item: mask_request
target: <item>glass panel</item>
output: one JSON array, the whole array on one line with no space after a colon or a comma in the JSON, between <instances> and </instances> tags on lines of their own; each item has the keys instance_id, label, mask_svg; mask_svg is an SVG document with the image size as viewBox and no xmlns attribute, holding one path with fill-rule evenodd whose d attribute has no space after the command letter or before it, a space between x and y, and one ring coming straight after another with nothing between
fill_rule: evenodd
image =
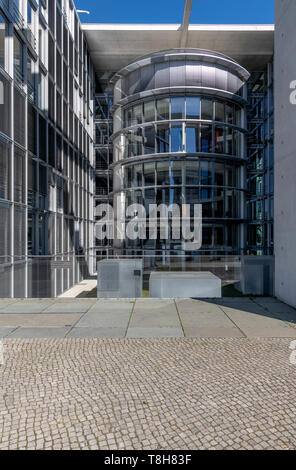
<instances>
[{"instance_id":1,"label":"glass panel","mask_svg":"<svg viewBox=\"0 0 296 470\"><path fill-rule=\"evenodd\" d=\"M142 166L140 163L139 165L135 165L133 168L133 175L132 186L135 187L141 187L142 185Z\"/></svg>"},{"instance_id":2,"label":"glass panel","mask_svg":"<svg viewBox=\"0 0 296 470\"><path fill-rule=\"evenodd\" d=\"M221 127L216 126L215 128L214 139L214 152L217 153L224 153L224 127L221 126Z\"/></svg>"},{"instance_id":3,"label":"glass panel","mask_svg":"<svg viewBox=\"0 0 296 470\"><path fill-rule=\"evenodd\" d=\"M201 124L201 152L205 152L207 153L212 152L212 126L210 125Z\"/></svg>"},{"instance_id":4,"label":"glass panel","mask_svg":"<svg viewBox=\"0 0 296 470\"><path fill-rule=\"evenodd\" d=\"M187 119L200 119L200 98L196 97L187 97L186 100L186 115Z\"/></svg>"},{"instance_id":5,"label":"glass panel","mask_svg":"<svg viewBox=\"0 0 296 470\"><path fill-rule=\"evenodd\" d=\"M212 246L212 227L204 226L202 228L202 248L208 248Z\"/></svg>"},{"instance_id":6,"label":"glass panel","mask_svg":"<svg viewBox=\"0 0 296 470\"><path fill-rule=\"evenodd\" d=\"M145 163L144 166L144 185L147 186L154 186L155 184L155 164L153 163Z\"/></svg>"},{"instance_id":7,"label":"glass panel","mask_svg":"<svg viewBox=\"0 0 296 470\"><path fill-rule=\"evenodd\" d=\"M184 119L185 117L185 98L180 98L182 97L178 98L171 98L171 119Z\"/></svg>"},{"instance_id":8,"label":"glass panel","mask_svg":"<svg viewBox=\"0 0 296 470\"><path fill-rule=\"evenodd\" d=\"M169 105L170 101L169 98L164 98L166 99L157 100L156 104L157 120L169 120Z\"/></svg>"},{"instance_id":9,"label":"glass panel","mask_svg":"<svg viewBox=\"0 0 296 470\"><path fill-rule=\"evenodd\" d=\"M198 152L200 151L199 144L199 126L193 126L195 127L187 126L186 129L186 152Z\"/></svg>"},{"instance_id":10,"label":"glass panel","mask_svg":"<svg viewBox=\"0 0 296 470\"><path fill-rule=\"evenodd\" d=\"M171 185L182 185L182 170L183 162L174 160L170 162L171 173L170 182Z\"/></svg>"},{"instance_id":11,"label":"glass panel","mask_svg":"<svg viewBox=\"0 0 296 470\"><path fill-rule=\"evenodd\" d=\"M0 13L0 66L4 68L5 66L5 37L6 23L2 15Z\"/></svg>"},{"instance_id":12,"label":"glass panel","mask_svg":"<svg viewBox=\"0 0 296 470\"><path fill-rule=\"evenodd\" d=\"M199 167L200 165L198 161L190 161L192 162L187 161L186 164L186 180L185 184L188 185L198 185L199 183Z\"/></svg>"},{"instance_id":13,"label":"glass panel","mask_svg":"<svg viewBox=\"0 0 296 470\"><path fill-rule=\"evenodd\" d=\"M235 173L235 169L233 167L226 165L226 169L225 170L226 174L226 178L225 185L228 186L235 186L235 179L234 175Z\"/></svg>"},{"instance_id":14,"label":"glass panel","mask_svg":"<svg viewBox=\"0 0 296 470\"><path fill-rule=\"evenodd\" d=\"M224 186L224 164L215 162L214 165L214 185L223 186Z\"/></svg>"},{"instance_id":15,"label":"glass panel","mask_svg":"<svg viewBox=\"0 0 296 470\"><path fill-rule=\"evenodd\" d=\"M219 227L214 227L214 245L217 246L224 246L224 227L222 226L217 226Z\"/></svg>"},{"instance_id":16,"label":"glass panel","mask_svg":"<svg viewBox=\"0 0 296 470\"><path fill-rule=\"evenodd\" d=\"M156 141L157 149L156 148L157 153L165 153L169 152L169 129L168 124L163 124L165 125L157 125Z\"/></svg>"},{"instance_id":17,"label":"glass panel","mask_svg":"<svg viewBox=\"0 0 296 470\"><path fill-rule=\"evenodd\" d=\"M182 137L182 124L171 125L171 152L180 152L183 150Z\"/></svg>"},{"instance_id":18,"label":"glass panel","mask_svg":"<svg viewBox=\"0 0 296 470\"><path fill-rule=\"evenodd\" d=\"M212 167L211 162L206 161L202 161L200 162L201 170L201 185L212 185Z\"/></svg>"},{"instance_id":19,"label":"glass panel","mask_svg":"<svg viewBox=\"0 0 296 470\"><path fill-rule=\"evenodd\" d=\"M224 104L220 102L215 102L215 119L216 121L220 121L224 122L225 121L224 112Z\"/></svg>"},{"instance_id":20,"label":"glass panel","mask_svg":"<svg viewBox=\"0 0 296 470\"><path fill-rule=\"evenodd\" d=\"M135 106L132 109L132 118L131 125L135 125L140 124L143 122L143 115L142 104Z\"/></svg>"},{"instance_id":21,"label":"glass panel","mask_svg":"<svg viewBox=\"0 0 296 470\"><path fill-rule=\"evenodd\" d=\"M234 118L234 109L232 105L230 105L226 104L226 122L230 124L233 124Z\"/></svg>"},{"instance_id":22,"label":"glass panel","mask_svg":"<svg viewBox=\"0 0 296 470\"><path fill-rule=\"evenodd\" d=\"M144 102L144 121L147 122L151 122L155 120L155 103L154 101Z\"/></svg>"},{"instance_id":23,"label":"glass panel","mask_svg":"<svg viewBox=\"0 0 296 470\"><path fill-rule=\"evenodd\" d=\"M217 188L213 190L214 194L214 217L216 217L223 218L224 212L224 192L222 189L218 188Z\"/></svg>"},{"instance_id":24,"label":"glass panel","mask_svg":"<svg viewBox=\"0 0 296 470\"><path fill-rule=\"evenodd\" d=\"M144 144L144 153L147 154L155 153L155 131L154 126L152 127L146 127L143 129L144 133L144 140L143 138Z\"/></svg>"},{"instance_id":25,"label":"glass panel","mask_svg":"<svg viewBox=\"0 0 296 470\"><path fill-rule=\"evenodd\" d=\"M233 153L233 129L229 127L226 127L226 153L230 155L234 154Z\"/></svg>"},{"instance_id":26,"label":"glass panel","mask_svg":"<svg viewBox=\"0 0 296 470\"><path fill-rule=\"evenodd\" d=\"M152 189L145 189L144 194L144 202L146 213L147 215L149 212L149 205L154 204L155 204L155 192L154 188Z\"/></svg>"},{"instance_id":27,"label":"glass panel","mask_svg":"<svg viewBox=\"0 0 296 470\"><path fill-rule=\"evenodd\" d=\"M234 138L233 142L234 142L233 154L239 156L240 156L240 143L241 133L238 131L234 130Z\"/></svg>"},{"instance_id":28,"label":"glass panel","mask_svg":"<svg viewBox=\"0 0 296 470\"><path fill-rule=\"evenodd\" d=\"M169 162L167 161L163 162L157 162L157 185L169 185Z\"/></svg>"},{"instance_id":29,"label":"glass panel","mask_svg":"<svg viewBox=\"0 0 296 470\"><path fill-rule=\"evenodd\" d=\"M125 127L127 127L131 126L132 118L132 108L130 108L125 111Z\"/></svg>"},{"instance_id":30,"label":"glass panel","mask_svg":"<svg viewBox=\"0 0 296 470\"><path fill-rule=\"evenodd\" d=\"M231 190L225 190L225 217L233 218L233 191Z\"/></svg>"},{"instance_id":31,"label":"glass panel","mask_svg":"<svg viewBox=\"0 0 296 470\"><path fill-rule=\"evenodd\" d=\"M202 216L203 218L207 218L212 217L212 189L205 188L201 188L200 194L200 198L202 206Z\"/></svg>"},{"instance_id":32,"label":"glass panel","mask_svg":"<svg viewBox=\"0 0 296 470\"><path fill-rule=\"evenodd\" d=\"M210 120L214 119L213 118L213 103L211 100L203 99L201 101L201 119Z\"/></svg>"},{"instance_id":33,"label":"glass panel","mask_svg":"<svg viewBox=\"0 0 296 470\"><path fill-rule=\"evenodd\" d=\"M22 44L18 38L14 35L13 40L14 54L13 58L14 62L14 78L19 82L23 80L23 61L22 48Z\"/></svg>"},{"instance_id":34,"label":"glass panel","mask_svg":"<svg viewBox=\"0 0 296 470\"><path fill-rule=\"evenodd\" d=\"M235 108L235 120L234 124L238 125L236 126L241 126L241 110L237 105Z\"/></svg>"}]
</instances>

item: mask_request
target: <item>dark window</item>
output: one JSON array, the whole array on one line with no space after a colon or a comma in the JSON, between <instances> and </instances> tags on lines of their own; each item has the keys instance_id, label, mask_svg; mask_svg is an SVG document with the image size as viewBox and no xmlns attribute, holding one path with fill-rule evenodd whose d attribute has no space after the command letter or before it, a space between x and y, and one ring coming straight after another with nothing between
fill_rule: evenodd
<instances>
[{"instance_id":1,"label":"dark window","mask_svg":"<svg viewBox=\"0 0 296 470\"><path fill-rule=\"evenodd\" d=\"M35 155L37 155L37 138L36 134L37 130L37 113L35 108L28 102L28 150Z\"/></svg>"}]
</instances>

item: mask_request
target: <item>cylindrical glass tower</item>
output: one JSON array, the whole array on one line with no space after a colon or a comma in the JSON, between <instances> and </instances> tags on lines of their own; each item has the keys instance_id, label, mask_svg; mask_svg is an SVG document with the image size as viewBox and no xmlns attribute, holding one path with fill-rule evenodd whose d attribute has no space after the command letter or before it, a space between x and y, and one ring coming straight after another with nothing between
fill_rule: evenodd
<instances>
[{"instance_id":1,"label":"cylindrical glass tower","mask_svg":"<svg viewBox=\"0 0 296 470\"><path fill-rule=\"evenodd\" d=\"M214 255L239 254L243 247L244 239L245 145L246 124L245 101L245 84L250 74L234 60L219 53L197 49L173 49L154 53L139 59L118 72L112 79L114 90L114 133L112 138L114 147L113 181L114 193L114 209L119 211L123 226L128 220L125 212L127 206L133 203L143 204L148 212L148 204L202 204L203 227L202 232L202 246L198 253ZM115 240L114 248L124 254L158 253L182 254L182 240L162 240L159 233L156 240L127 239Z\"/></svg>"}]
</instances>

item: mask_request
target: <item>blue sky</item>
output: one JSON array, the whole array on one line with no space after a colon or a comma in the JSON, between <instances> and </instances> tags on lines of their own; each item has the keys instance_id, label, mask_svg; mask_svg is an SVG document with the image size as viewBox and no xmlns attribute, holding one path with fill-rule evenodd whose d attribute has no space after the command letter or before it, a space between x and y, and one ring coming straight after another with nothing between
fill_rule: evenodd
<instances>
[{"instance_id":1,"label":"blue sky","mask_svg":"<svg viewBox=\"0 0 296 470\"><path fill-rule=\"evenodd\" d=\"M181 23L182 19L184 0L75 0L77 9L89 10L91 15L81 14L80 17L82 22L104 23ZM191 19L191 23L210 23L238 23L247 24L257 23L268 24L274 22L274 0L193 0L193 5Z\"/></svg>"}]
</instances>

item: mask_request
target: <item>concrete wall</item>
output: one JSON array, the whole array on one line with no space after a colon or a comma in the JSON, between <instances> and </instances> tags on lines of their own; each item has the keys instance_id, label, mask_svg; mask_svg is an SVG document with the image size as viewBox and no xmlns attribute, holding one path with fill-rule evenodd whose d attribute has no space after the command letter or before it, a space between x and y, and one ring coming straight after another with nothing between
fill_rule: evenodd
<instances>
[{"instance_id":1,"label":"concrete wall","mask_svg":"<svg viewBox=\"0 0 296 470\"><path fill-rule=\"evenodd\" d=\"M290 83L296 79L296 0L275 0L275 169L275 251L275 295L279 298L291 305L296 306L296 105L292 105L290 101L291 90Z\"/></svg>"}]
</instances>

